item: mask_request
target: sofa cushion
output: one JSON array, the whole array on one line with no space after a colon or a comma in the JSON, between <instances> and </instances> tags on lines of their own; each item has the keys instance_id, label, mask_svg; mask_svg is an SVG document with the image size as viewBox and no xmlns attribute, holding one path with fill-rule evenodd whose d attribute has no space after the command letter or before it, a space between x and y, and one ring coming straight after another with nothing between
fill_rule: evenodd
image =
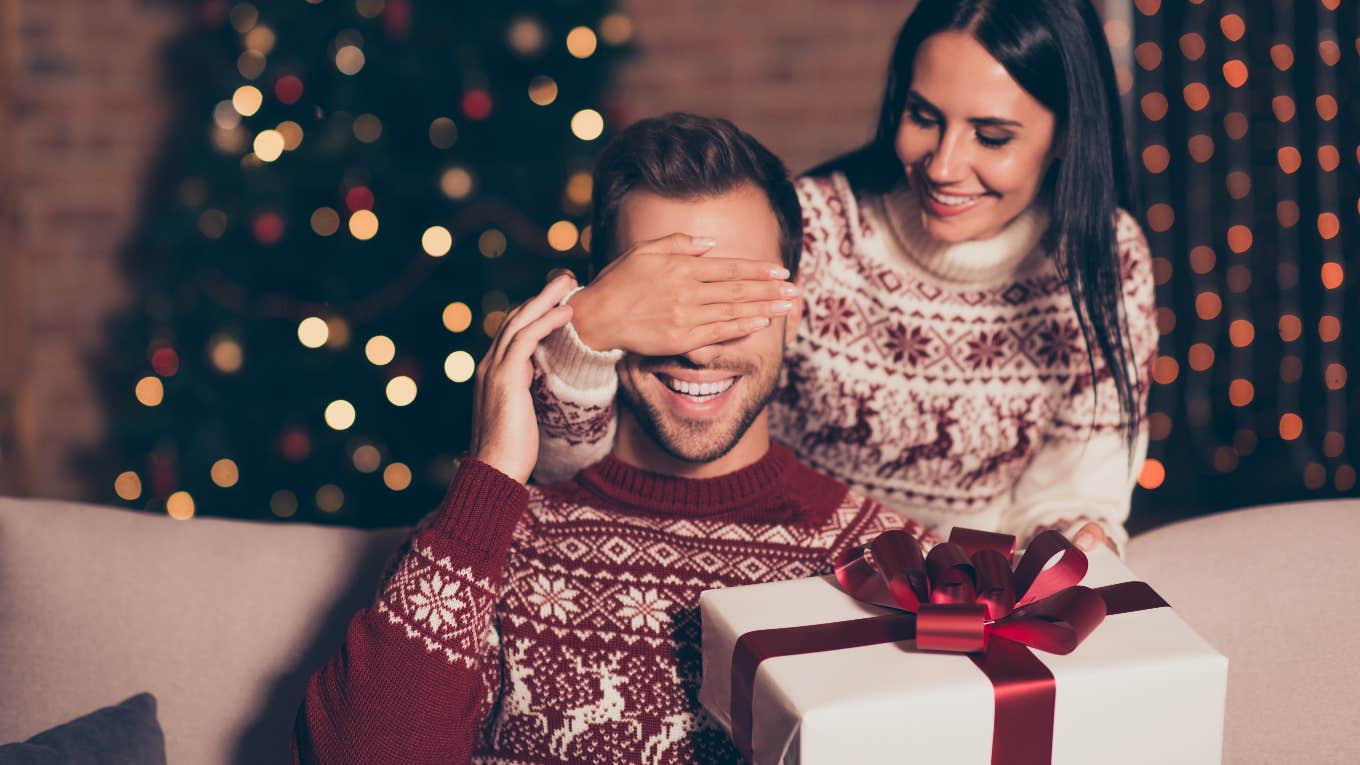
<instances>
[{"instance_id":1,"label":"sofa cushion","mask_svg":"<svg viewBox=\"0 0 1360 765\"><path fill-rule=\"evenodd\" d=\"M288 735L308 675L338 648L351 614L372 602L382 567L407 533L404 529L365 531L297 524L243 522L204 518L178 522L162 515L62 502L0 498L0 688L0 741L21 741L61 720L73 718L138 688L155 694L170 763L289 762Z\"/></svg>"},{"instance_id":2,"label":"sofa cushion","mask_svg":"<svg viewBox=\"0 0 1360 765\"><path fill-rule=\"evenodd\" d=\"M1126 553L1130 566L1146 579L1208 642L1230 659L1223 762L1247 764L1360 762L1360 684L1357 680L1354 638L1360 623L1349 588L1360 579L1360 559L1355 546L1360 537L1360 500L1338 500L1268 506L1222 513L1166 526L1133 538Z\"/></svg>"},{"instance_id":3,"label":"sofa cushion","mask_svg":"<svg viewBox=\"0 0 1360 765\"><path fill-rule=\"evenodd\" d=\"M38 734L24 742L0 746L0 763L7 765L100 765L104 763L124 763L128 765L166 765L165 741L156 717L156 700L150 693L140 693L118 704L100 709Z\"/></svg>"}]
</instances>

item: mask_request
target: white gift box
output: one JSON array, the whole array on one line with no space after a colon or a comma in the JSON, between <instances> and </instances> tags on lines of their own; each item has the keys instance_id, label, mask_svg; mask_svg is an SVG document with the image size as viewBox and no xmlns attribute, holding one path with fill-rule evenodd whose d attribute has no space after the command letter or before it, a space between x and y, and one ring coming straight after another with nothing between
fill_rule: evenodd
<instances>
[{"instance_id":1,"label":"white gift box","mask_svg":"<svg viewBox=\"0 0 1360 765\"><path fill-rule=\"evenodd\" d=\"M752 696L751 744L754 764L991 763L995 700L992 683L967 655L916 651L914 640L771 658L758 664ZM1059 764L1220 763L1228 663L1168 606L1107 616L1089 637L1068 656L1032 650L1056 679L1056 699L1053 712L1052 763ZM752 631L851 620L890 612L852 599L831 576L705 591L700 600L703 635L703 679L699 700L731 732L732 652L739 637ZM1090 567L1081 585L1095 587L1139 580L1115 555L1104 549L1088 554Z\"/></svg>"}]
</instances>

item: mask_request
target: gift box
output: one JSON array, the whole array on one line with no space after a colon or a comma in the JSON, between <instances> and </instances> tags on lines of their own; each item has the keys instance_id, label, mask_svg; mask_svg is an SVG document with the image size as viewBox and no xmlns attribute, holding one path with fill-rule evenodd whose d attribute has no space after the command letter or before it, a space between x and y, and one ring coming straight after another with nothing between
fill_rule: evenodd
<instances>
[{"instance_id":1,"label":"gift box","mask_svg":"<svg viewBox=\"0 0 1360 765\"><path fill-rule=\"evenodd\" d=\"M837 564L837 575L707 591L699 599L703 629L703 677L700 700L755 765L845 763L1220 763L1228 660L1212 648L1107 548L1084 555L1055 532L1037 539L1012 570L1012 555L980 554L976 545L911 563L900 531L897 538L856 550ZM1007 537L957 530L989 538L1000 553ZM1011 576L1012 593L996 581Z\"/></svg>"}]
</instances>

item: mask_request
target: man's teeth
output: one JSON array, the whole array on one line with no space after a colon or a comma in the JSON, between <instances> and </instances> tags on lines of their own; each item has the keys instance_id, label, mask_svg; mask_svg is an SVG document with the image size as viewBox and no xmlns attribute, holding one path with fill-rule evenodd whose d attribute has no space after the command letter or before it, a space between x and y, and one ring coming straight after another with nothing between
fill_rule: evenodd
<instances>
[{"instance_id":1,"label":"man's teeth","mask_svg":"<svg viewBox=\"0 0 1360 765\"><path fill-rule=\"evenodd\" d=\"M725 393L735 382L735 377L720 381L700 383L685 381L670 377L662 377L664 384L672 390L682 394L694 397L711 397Z\"/></svg>"},{"instance_id":2,"label":"man's teeth","mask_svg":"<svg viewBox=\"0 0 1360 765\"><path fill-rule=\"evenodd\" d=\"M981 195L965 196L961 196L949 195L932 188L927 190L931 198L943 204L951 206L956 206L968 203L978 199Z\"/></svg>"}]
</instances>

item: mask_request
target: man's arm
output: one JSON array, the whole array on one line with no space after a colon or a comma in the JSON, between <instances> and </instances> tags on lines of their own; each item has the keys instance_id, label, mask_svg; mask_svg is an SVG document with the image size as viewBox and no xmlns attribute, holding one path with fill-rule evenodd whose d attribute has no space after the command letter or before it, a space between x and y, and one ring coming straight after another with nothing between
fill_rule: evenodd
<instances>
[{"instance_id":1,"label":"man's arm","mask_svg":"<svg viewBox=\"0 0 1360 765\"><path fill-rule=\"evenodd\" d=\"M463 463L439 509L420 524L374 605L353 616L340 651L311 677L294 727L294 762L353 763L467 763L499 688L499 642L494 613L513 533L528 505L526 486L538 450L530 384L532 373L530 355L543 337L570 319L571 309L557 305L575 283L561 277L508 316L476 374L471 456Z\"/></svg>"}]
</instances>

